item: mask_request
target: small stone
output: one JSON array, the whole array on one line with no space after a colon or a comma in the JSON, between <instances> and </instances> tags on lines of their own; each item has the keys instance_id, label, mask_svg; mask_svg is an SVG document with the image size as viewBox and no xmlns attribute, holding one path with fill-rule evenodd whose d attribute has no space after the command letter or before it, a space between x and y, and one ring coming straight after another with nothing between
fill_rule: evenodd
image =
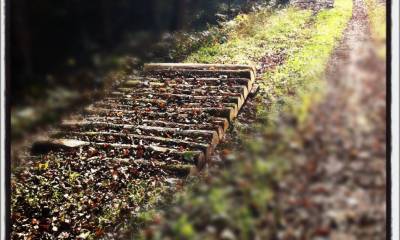
<instances>
[{"instance_id":1,"label":"small stone","mask_svg":"<svg viewBox=\"0 0 400 240\"><path fill-rule=\"evenodd\" d=\"M229 229L225 229L221 234L221 239L228 240L235 240L236 238L235 234L230 230Z\"/></svg>"}]
</instances>

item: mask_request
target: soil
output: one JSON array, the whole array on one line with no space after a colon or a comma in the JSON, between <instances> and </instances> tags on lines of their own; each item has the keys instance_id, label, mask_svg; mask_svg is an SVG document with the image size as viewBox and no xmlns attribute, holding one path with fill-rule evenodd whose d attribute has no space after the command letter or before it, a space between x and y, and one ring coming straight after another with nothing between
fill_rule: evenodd
<instances>
[{"instance_id":1,"label":"soil","mask_svg":"<svg viewBox=\"0 0 400 240\"><path fill-rule=\"evenodd\" d=\"M276 235L281 239L385 239L386 232L386 93L385 62L379 59L374 51L370 35L366 8L362 0L355 0L352 18L345 32L344 38L333 54L326 72L327 95L323 100L312 107L310 116L304 126L297 130L297 137L301 143L293 160L295 165L285 180L279 183L279 191L274 203L281 217Z\"/></svg>"}]
</instances>

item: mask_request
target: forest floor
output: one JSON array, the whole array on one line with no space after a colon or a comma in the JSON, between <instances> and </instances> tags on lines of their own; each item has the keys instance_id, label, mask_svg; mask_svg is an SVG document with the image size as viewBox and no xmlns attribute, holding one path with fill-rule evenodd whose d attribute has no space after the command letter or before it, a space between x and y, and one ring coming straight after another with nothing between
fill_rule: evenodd
<instances>
[{"instance_id":1,"label":"forest floor","mask_svg":"<svg viewBox=\"0 0 400 240\"><path fill-rule=\"evenodd\" d=\"M185 62L255 64L258 68L257 83L261 86L258 95L248 100L209 164L198 176L192 176L176 186L175 192L156 204L147 199L158 199L166 189L149 184L153 182L136 178L134 184L124 185L124 191L110 188L100 189L86 184L84 190L54 190L65 177L73 182L78 178L100 181L82 167L90 167L86 161L79 161L79 172L75 175L52 162L21 168L13 178L13 194L12 198L15 238L28 238L45 232L42 238L53 239L55 232L61 238L77 237L91 239L102 237L106 239L124 238L147 239L385 239L386 131L386 97L385 60L377 53L375 29L368 6L373 0L336 0L334 8L315 11L288 6L277 9L262 9L249 14L240 15L223 27L225 41L212 41L188 56ZM41 215L43 198L46 204L61 209L45 224L39 224L35 217ZM97 195L108 198L93 211L92 207L82 208L80 203L86 196L97 197ZM73 224L75 232L61 232L58 222ZM103 171L104 163L91 167L107 179L109 172ZM122 203L136 210L127 214L122 211ZM53 190L60 197L48 197ZM165 183L156 179L161 186Z\"/></svg>"}]
</instances>

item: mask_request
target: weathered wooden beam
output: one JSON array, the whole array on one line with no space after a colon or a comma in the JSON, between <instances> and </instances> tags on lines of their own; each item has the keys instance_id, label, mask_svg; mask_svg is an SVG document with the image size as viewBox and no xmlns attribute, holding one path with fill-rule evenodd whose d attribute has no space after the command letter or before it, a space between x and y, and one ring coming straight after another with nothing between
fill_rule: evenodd
<instances>
[{"instance_id":1,"label":"weathered wooden beam","mask_svg":"<svg viewBox=\"0 0 400 240\"><path fill-rule=\"evenodd\" d=\"M184 75L187 75L188 72L201 76L208 75L213 76L211 75L225 74L229 76L244 76L250 78L251 82L254 83L256 75L256 70L255 66L246 65L224 64L208 64L186 63L149 63L144 65L144 72L160 72L164 73L176 71L174 72L180 72ZM247 72L248 74L243 75L244 72Z\"/></svg>"},{"instance_id":2,"label":"weathered wooden beam","mask_svg":"<svg viewBox=\"0 0 400 240\"><path fill-rule=\"evenodd\" d=\"M144 65L144 71L166 70L175 70L175 71L179 70L190 69L194 70L198 69L207 70L247 70L252 71L256 74L256 70L255 66L246 65L232 64L211 64L191 63L148 63Z\"/></svg>"},{"instance_id":3,"label":"weathered wooden beam","mask_svg":"<svg viewBox=\"0 0 400 240\"><path fill-rule=\"evenodd\" d=\"M49 140L39 141L34 143L31 149L32 155L45 154L51 151L57 151L61 150L72 151L79 151L79 148L86 147L99 147L103 150L116 149L136 149L134 150L142 149L151 153L151 158L169 155L173 157L179 156L182 161L190 163L199 166L203 166L206 160L205 155L202 151L181 151L174 149L149 145L120 144L118 143L101 143L82 141L77 140L73 139L47 139ZM136 151L128 153L134 157L136 157L137 153ZM142 155L146 155L145 151Z\"/></svg>"},{"instance_id":4,"label":"weathered wooden beam","mask_svg":"<svg viewBox=\"0 0 400 240\"><path fill-rule=\"evenodd\" d=\"M100 108L87 108L87 114L81 117L80 120L85 119L92 119L92 121L97 121L96 119L100 118L100 122L103 121L108 121L107 119L116 121L118 118L122 121L131 121L131 123L141 123L142 119L172 121L178 123L197 124L201 122L212 123L217 125L223 128L224 132L229 127L229 123L228 119L222 117L218 117L214 116L209 113L205 112L193 114L189 112L182 113L176 112L155 112L143 110L120 110ZM102 120L102 118L106 120Z\"/></svg>"},{"instance_id":5,"label":"weathered wooden beam","mask_svg":"<svg viewBox=\"0 0 400 240\"><path fill-rule=\"evenodd\" d=\"M169 103L170 104L187 104L191 103L196 104L205 104L214 102L216 104L228 103L227 104L233 103L239 106L243 101L242 95L234 96L229 95L227 96L198 96L178 94L159 94L155 93L157 94L145 95L141 94L127 95L116 97L108 97L102 100L102 102L117 103L121 104L130 103L146 103L165 104Z\"/></svg>"},{"instance_id":6,"label":"weathered wooden beam","mask_svg":"<svg viewBox=\"0 0 400 240\"><path fill-rule=\"evenodd\" d=\"M226 107L209 107L201 108L203 107L193 108L180 108L166 109L170 112L200 114L204 112L212 115L218 117L222 117L227 118L230 122L236 117L237 113L237 109L232 107L228 106ZM90 106L84 109L86 113L94 114L103 112L104 114L111 113L117 111L123 114L126 113L138 114L141 112L133 110L154 111L162 111L163 109L151 107L147 108L135 109L134 107L128 106L113 106L97 104L97 106Z\"/></svg>"},{"instance_id":7,"label":"weathered wooden beam","mask_svg":"<svg viewBox=\"0 0 400 240\"><path fill-rule=\"evenodd\" d=\"M208 120L194 123L188 123L184 121L172 121L175 119L165 119L163 115L158 118L154 118L159 120L148 119L144 119L138 115L133 118L129 117L123 117L125 118L117 117L89 116L85 118L81 118L73 120L69 120L62 121L65 123L84 120L91 122L104 122L116 124L127 124L132 125L133 122L137 123L138 125L155 126L161 127L176 128L187 130L193 129L217 131L221 140L229 125L227 119L223 118L214 117Z\"/></svg>"},{"instance_id":8,"label":"weathered wooden beam","mask_svg":"<svg viewBox=\"0 0 400 240\"><path fill-rule=\"evenodd\" d=\"M240 78L236 77L234 78L230 78L200 77L187 77L183 78L178 76L177 77L149 78L143 81L139 80L128 80L119 87L126 88L159 88L177 85L180 84L185 84L207 86L234 85L245 85L250 90L253 83L250 78Z\"/></svg>"},{"instance_id":9,"label":"weathered wooden beam","mask_svg":"<svg viewBox=\"0 0 400 240\"><path fill-rule=\"evenodd\" d=\"M219 142L220 138L217 131L208 130L188 129L173 128L154 126L138 125L120 124L116 124L105 122L74 121L65 121L61 126L63 129L76 130L80 129L85 131L91 128L106 128L113 129L121 131L129 131L129 133L140 133L140 135L154 133L160 134L160 136L170 136L170 138L176 138L180 136L184 139L196 138L198 142L200 139L202 143L207 143L214 146Z\"/></svg>"},{"instance_id":10,"label":"weathered wooden beam","mask_svg":"<svg viewBox=\"0 0 400 240\"><path fill-rule=\"evenodd\" d=\"M62 138L75 139L81 141L85 141L101 143L102 142L107 143L114 143L133 144L136 142L151 146L155 144L158 146L174 149L181 149L182 147L189 148L183 150L199 150L203 151L207 158L211 153L218 143L216 141L212 144L201 143L179 139L161 137L145 135L134 134L118 133L98 131L90 132L82 131L84 132L77 132L54 131L51 136L53 138ZM103 140L96 139L96 137L100 136L104 138Z\"/></svg>"}]
</instances>

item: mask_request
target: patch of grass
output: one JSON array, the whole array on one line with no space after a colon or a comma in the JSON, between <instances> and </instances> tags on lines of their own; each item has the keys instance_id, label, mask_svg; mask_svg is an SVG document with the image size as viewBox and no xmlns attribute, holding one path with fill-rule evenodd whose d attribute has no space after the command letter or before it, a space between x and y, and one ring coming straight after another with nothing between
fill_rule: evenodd
<instances>
[{"instance_id":1,"label":"patch of grass","mask_svg":"<svg viewBox=\"0 0 400 240\"><path fill-rule=\"evenodd\" d=\"M228 34L227 42L204 47L191 55L184 61L189 62L216 63L258 64L261 58L266 55L284 51L288 55L293 48L287 48L287 44L294 44L299 43L304 35L304 27L310 19L311 11L304 10L300 10L290 7L276 12L272 12L268 9L262 10L253 14L237 16L232 22L228 23L231 29Z\"/></svg>"},{"instance_id":2,"label":"patch of grass","mask_svg":"<svg viewBox=\"0 0 400 240\"><path fill-rule=\"evenodd\" d=\"M377 3L379 2L375 0L366 0L366 3L370 25L371 34L373 39L374 40L377 47L377 51L378 55L381 59L385 59L386 57L386 5L381 3Z\"/></svg>"},{"instance_id":3,"label":"patch of grass","mask_svg":"<svg viewBox=\"0 0 400 240\"><path fill-rule=\"evenodd\" d=\"M296 46L284 64L276 68L274 72L266 72L263 77L262 88L270 98L270 102L275 106L271 109L275 112L291 112L301 123L305 120L309 107L319 99L323 93L324 89L323 74L326 68L327 63L336 43L340 40L343 31L352 14L352 2L348 0L337 0L335 3L335 8L330 10L322 10L314 19L315 23L308 31L304 31L308 34L307 40ZM261 108L260 114L268 112ZM281 109L283 102L286 109Z\"/></svg>"}]
</instances>

